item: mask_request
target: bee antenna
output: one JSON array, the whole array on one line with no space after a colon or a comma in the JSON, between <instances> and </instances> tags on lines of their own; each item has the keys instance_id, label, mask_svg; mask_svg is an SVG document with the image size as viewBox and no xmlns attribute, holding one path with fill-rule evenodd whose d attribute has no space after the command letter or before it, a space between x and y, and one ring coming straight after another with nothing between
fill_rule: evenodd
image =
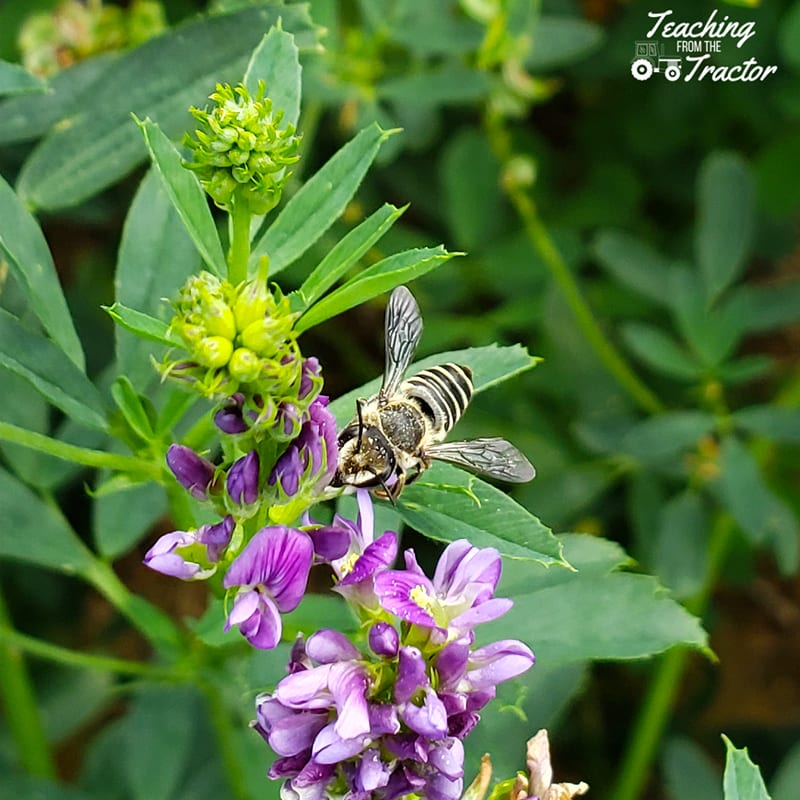
<instances>
[{"instance_id":1,"label":"bee antenna","mask_svg":"<svg viewBox=\"0 0 800 800\"><path fill-rule=\"evenodd\" d=\"M379 482L381 487L387 498L390 502L392 506L396 507L396 498L387 485L381 476L376 476Z\"/></svg>"}]
</instances>

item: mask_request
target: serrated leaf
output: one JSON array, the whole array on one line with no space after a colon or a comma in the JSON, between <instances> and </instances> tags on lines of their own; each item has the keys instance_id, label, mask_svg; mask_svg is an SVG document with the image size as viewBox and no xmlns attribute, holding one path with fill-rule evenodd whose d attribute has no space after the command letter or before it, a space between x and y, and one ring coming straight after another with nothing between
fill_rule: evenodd
<instances>
[{"instance_id":1,"label":"serrated leaf","mask_svg":"<svg viewBox=\"0 0 800 800\"><path fill-rule=\"evenodd\" d=\"M387 203L339 240L307 278L299 289L300 309L306 309L314 303L350 269L384 234L404 212L406 207L399 208Z\"/></svg>"},{"instance_id":2,"label":"serrated leaf","mask_svg":"<svg viewBox=\"0 0 800 800\"><path fill-rule=\"evenodd\" d=\"M282 125L289 123L296 127L300 112L301 86L301 68L298 49L292 34L273 26L252 53L243 81L250 94L254 97L258 90L259 80L265 83L265 95L272 100L274 113L282 109L284 113Z\"/></svg>"},{"instance_id":3,"label":"serrated leaf","mask_svg":"<svg viewBox=\"0 0 800 800\"><path fill-rule=\"evenodd\" d=\"M46 504L27 487L4 470L0 468L0 514L3 520L4 531L0 539L0 557L14 559L71 574L85 572L92 566L92 555L59 512Z\"/></svg>"},{"instance_id":4,"label":"serrated leaf","mask_svg":"<svg viewBox=\"0 0 800 800\"><path fill-rule=\"evenodd\" d=\"M655 370L670 377L691 381L697 379L703 370L669 335L652 325L631 322L622 327L622 336L629 349L642 361Z\"/></svg>"},{"instance_id":5,"label":"serrated leaf","mask_svg":"<svg viewBox=\"0 0 800 800\"><path fill-rule=\"evenodd\" d=\"M592 244L593 254L602 266L616 279L649 299L661 304L667 303L669 299L668 278L669 261L651 248L649 244L621 231L606 230L600 232L595 238Z\"/></svg>"},{"instance_id":6,"label":"serrated leaf","mask_svg":"<svg viewBox=\"0 0 800 800\"><path fill-rule=\"evenodd\" d=\"M105 430L106 426L104 404L98 391L85 375L67 357L65 353L40 334L27 329L12 315L0 308L0 364L29 381L44 397L71 417L89 427Z\"/></svg>"},{"instance_id":7,"label":"serrated leaf","mask_svg":"<svg viewBox=\"0 0 800 800\"><path fill-rule=\"evenodd\" d=\"M0 59L0 96L33 93L42 93L46 91L47 85L42 79L33 75L20 65L6 61Z\"/></svg>"},{"instance_id":8,"label":"serrated leaf","mask_svg":"<svg viewBox=\"0 0 800 800\"><path fill-rule=\"evenodd\" d=\"M531 356L524 347L517 345L502 347L495 345L441 353L422 359L412 365L407 373L412 374L438 364L453 362L467 366L472 370L474 392L478 393L533 367L538 363L539 359ZM369 397L377 393L381 383L381 377L379 376L366 384L340 397L329 406L340 427L354 417L355 413L356 400L361 397Z\"/></svg>"},{"instance_id":9,"label":"serrated leaf","mask_svg":"<svg viewBox=\"0 0 800 800\"><path fill-rule=\"evenodd\" d=\"M423 248L402 252L386 258L362 271L355 277L311 307L295 325L295 330L300 333L396 287L409 282L445 263L455 255L446 251L440 246L435 248Z\"/></svg>"},{"instance_id":10,"label":"serrated leaf","mask_svg":"<svg viewBox=\"0 0 800 800\"><path fill-rule=\"evenodd\" d=\"M701 168L698 180L698 216L695 234L695 248L697 260L704 278L707 299L712 300L741 275L750 246L754 227L754 212L755 190L754 181L749 165L736 153L716 152L707 157Z\"/></svg>"},{"instance_id":11,"label":"serrated leaf","mask_svg":"<svg viewBox=\"0 0 800 800\"><path fill-rule=\"evenodd\" d=\"M399 499L397 508L404 521L426 536L445 543L466 537L476 547L495 547L501 554L511 558L532 559L546 565L564 564L559 541L541 521L497 488L448 464L438 463L427 470L419 480L404 490Z\"/></svg>"},{"instance_id":12,"label":"serrated leaf","mask_svg":"<svg viewBox=\"0 0 800 800\"><path fill-rule=\"evenodd\" d=\"M549 666L591 659L624 659L639 658L661 652L677 644L684 644L700 649L707 649L707 637L698 620L668 596L658 582L652 577L619 572L584 571L580 550L581 540L589 537L563 538L565 559L577 570L553 569L545 570L533 564L507 560L497 594L502 597L511 594L505 587L512 583L517 589L513 594L515 605L506 615L492 625L492 637L497 638L519 638L522 631L536 654L538 663Z\"/></svg>"},{"instance_id":13,"label":"serrated leaf","mask_svg":"<svg viewBox=\"0 0 800 800\"><path fill-rule=\"evenodd\" d=\"M143 180L134 198L124 225L115 274L116 301L123 307L139 310L167 325L174 311L164 298L173 298L188 277L199 269L200 259L186 231L170 201L155 170L151 170ZM117 362L120 373L126 374L137 389L142 390L157 376L148 356L160 352L149 341L125 331L121 324L115 331Z\"/></svg>"},{"instance_id":14,"label":"serrated leaf","mask_svg":"<svg viewBox=\"0 0 800 800\"><path fill-rule=\"evenodd\" d=\"M208 268L219 277L224 277L227 273L227 266L215 224L209 206L207 197L194 173L183 166L181 155L158 126L149 119L137 121L143 134L152 159L170 199L189 235Z\"/></svg>"},{"instance_id":15,"label":"serrated leaf","mask_svg":"<svg viewBox=\"0 0 800 800\"><path fill-rule=\"evenodd\" d=\"M729 739L723 735L722 737L726 747L726 761L723 779L724 796L725 800L770 800L770 796L767 791L758 766L753 763L749 756L747 748L737 749Z\"/></svg>"},{"instance_id":16,"label":"serrated leaf","mask_svg":"<svg viewBox=\"0 0 800 800\"><path fill-rule=\"evenodd\" d=\"M297 45L302 48L314 45L315 36L306 5L277 5L248 8L230 14L210 16L181 25L147 42L112 61L81 98L80 110L64 125L57 128L40 143L23 166L18 187L27 204L40 208L55 209L73 205L91 196L125 175L143 159L146 149L129 114L154 119L169 137L177 137L192 124L188 109L192 105L203 106L216 82L236 83L240 80L251 52L267 29L281 19L283 28L301 37Z\"/></svg>"},{"instance_id":17,"label":"serrated leaf","mask_svg":"<svg viewBox=\"0 0 800 800\"><path fill-rule=\"evenodd\" d=\"M393 133L373 124L363 130L342 148L316 173L312 176L290 200L254 247L251 256L251 267L255 268L263 254L270 257L270 278L292 263L317 241L339 216L355 193L369 167L375 158L382 143Z\"/></svg>"},{"instance_id":18,"label":"serrated leaf","mask_svg":"<svg viewBox=\"0 0 800 800\"><path fill-rule=\"evenodd\" d=\"M4 254L12 274L25 294L31 308L53 340L80 370L86 369L82 347L74 326L47 243L35 219L22 205L13 189L0 176L0 253Z\"/></svg>"}]
</instances>

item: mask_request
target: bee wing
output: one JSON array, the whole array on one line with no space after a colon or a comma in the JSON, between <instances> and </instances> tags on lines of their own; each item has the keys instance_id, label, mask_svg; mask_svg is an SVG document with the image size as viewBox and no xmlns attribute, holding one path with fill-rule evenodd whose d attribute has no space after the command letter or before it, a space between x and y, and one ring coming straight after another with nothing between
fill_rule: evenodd
<instances>
[{"instance_id":1,"label":"bee wing","mask_svg":"<svg viewBox=\"0 0 800 800\"><path fill-rule=\"evenodd\" d=\"M535 478L535 469L521 452L509 442L501 438L491 437L464 441L438 443L426 448L425 455L431 458L448 462L463 467L475 473L513 483L525 483Z\"/></svg>"},{"instance_id":2,"label":"bee wing","mask_svg":"<svg viewBox=\"0 0 800 800\"><path fill-rule=\"evenodd\" d=\"M422 333L423 323L419 308L411 292L404 286L399 286L392 292L387 308L385 322L385 340L386 362L380 395L385 398L395 395L411 362Z\"/></svg>"}]
</instances>

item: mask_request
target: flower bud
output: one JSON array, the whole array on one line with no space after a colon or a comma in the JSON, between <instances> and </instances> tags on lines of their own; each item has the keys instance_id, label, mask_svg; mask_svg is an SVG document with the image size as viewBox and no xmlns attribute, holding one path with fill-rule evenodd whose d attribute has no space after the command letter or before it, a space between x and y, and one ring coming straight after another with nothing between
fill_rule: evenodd
<instances>
[{"instance_id":1,"label":"flower bud","mask_svg":"<svg viewBox=\"0 0 800 800\"><path fill-rule=\"evenodd\" d=\"M261 370L261 365L260 360L253 351L244 347L240 347L233 352L228 367L230 374L239 381L243 383L249 383L255 381L259 377Z\"/></svg>"},{"instance_id":2,"label":"flower bud","mask_svg":"<svg viewBox=\"0 0 800 800\"><path fill-rule=\"evenodd\" d=\"M194 354L198 362L206 367L217 368L225 366L230 359L233 352L233 345L231 341L221 336L210 336L203 339L199 342L195 349Z\"/></svg>"},{"instance_id":3,"label":"flower bud","mask_svg":"<svg viewBox=\"0 0 800 800\"><path fill-rule=\"evenodd\" d=\"M370 628L368 636L369 647L376 655L388 658L393 658L398 654L399 646L399 637L396 629L388 623L384 622L378 622Z\"/></svg>"},{"instance_id":4,"label":"flower bud","mask_svg":"<svg viewBox=\"0 0 800 800\"><path fill-rule=\"evenodd\" d=\"M232 501L238 505L249 505L255 503L259 494L259 457L254 449L245 456L236 461L229 469L226 484L228 493Z\"/></svg>"},{"instance_id":5,"label":"flower bud","mask_svg":"<svg viewBox=\"0 0 800 800\"><path fill-rule=\"evenodd\" d=\"M243 345L265 357L269 358L275 354L286 337L286 324L282 319L264 318L248 325L241 334L240 338Z\"/></svg>"},{"instance_id":6,"label":"flower bud","mask_svg":"<svg viewBox=\"0 0 800 800\"><path fill-rule=\"evenodd\" d=\"M232 341L236 335L236 325L234 315L231 309L222 300L216 300L209 303L204 316L204 320L207 330L211 335L223 337Z\"/></svg>"},{"instance_id":7,"label":"flower bud","mask_svg":"<svg viewBox=\"0 0 800 800\"><path fill-rule=\"evenodd\" d=\"M166 459L168 466L180 484L185 488L196 498L200 500L205 500L214 477L215 469L214 465L194 452L189 448L183 445L173 444L167 450Z\"/></svg>"}]
</instances>

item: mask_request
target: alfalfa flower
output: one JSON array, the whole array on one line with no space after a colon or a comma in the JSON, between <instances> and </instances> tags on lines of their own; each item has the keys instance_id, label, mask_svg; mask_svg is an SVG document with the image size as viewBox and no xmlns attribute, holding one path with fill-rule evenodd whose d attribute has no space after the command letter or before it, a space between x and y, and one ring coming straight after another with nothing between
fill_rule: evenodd
<instances>
[{"instance_id":1,"label":"alfalfa flower","mask_svg":"<svg viewBox=\"0 0 800 800\"><path fill-rule=\"evenodd\" d=\"M264 97L265 87L262 81L254 97L242 84L233 88L227 84L218 84L210 99L216 104L210 109L190 108L199 125L194 138L187 135L185 143L193 152L193 160L185 165L196 173L203 187L219 207L230 210L234 204L244 204L252 214L263 215L277 204L289 173L287 168L299 159L298 151L300 139L291 123L281 125L285 113L281 110L274 110L270 98Z\"/></svg>"}]
</instances>

